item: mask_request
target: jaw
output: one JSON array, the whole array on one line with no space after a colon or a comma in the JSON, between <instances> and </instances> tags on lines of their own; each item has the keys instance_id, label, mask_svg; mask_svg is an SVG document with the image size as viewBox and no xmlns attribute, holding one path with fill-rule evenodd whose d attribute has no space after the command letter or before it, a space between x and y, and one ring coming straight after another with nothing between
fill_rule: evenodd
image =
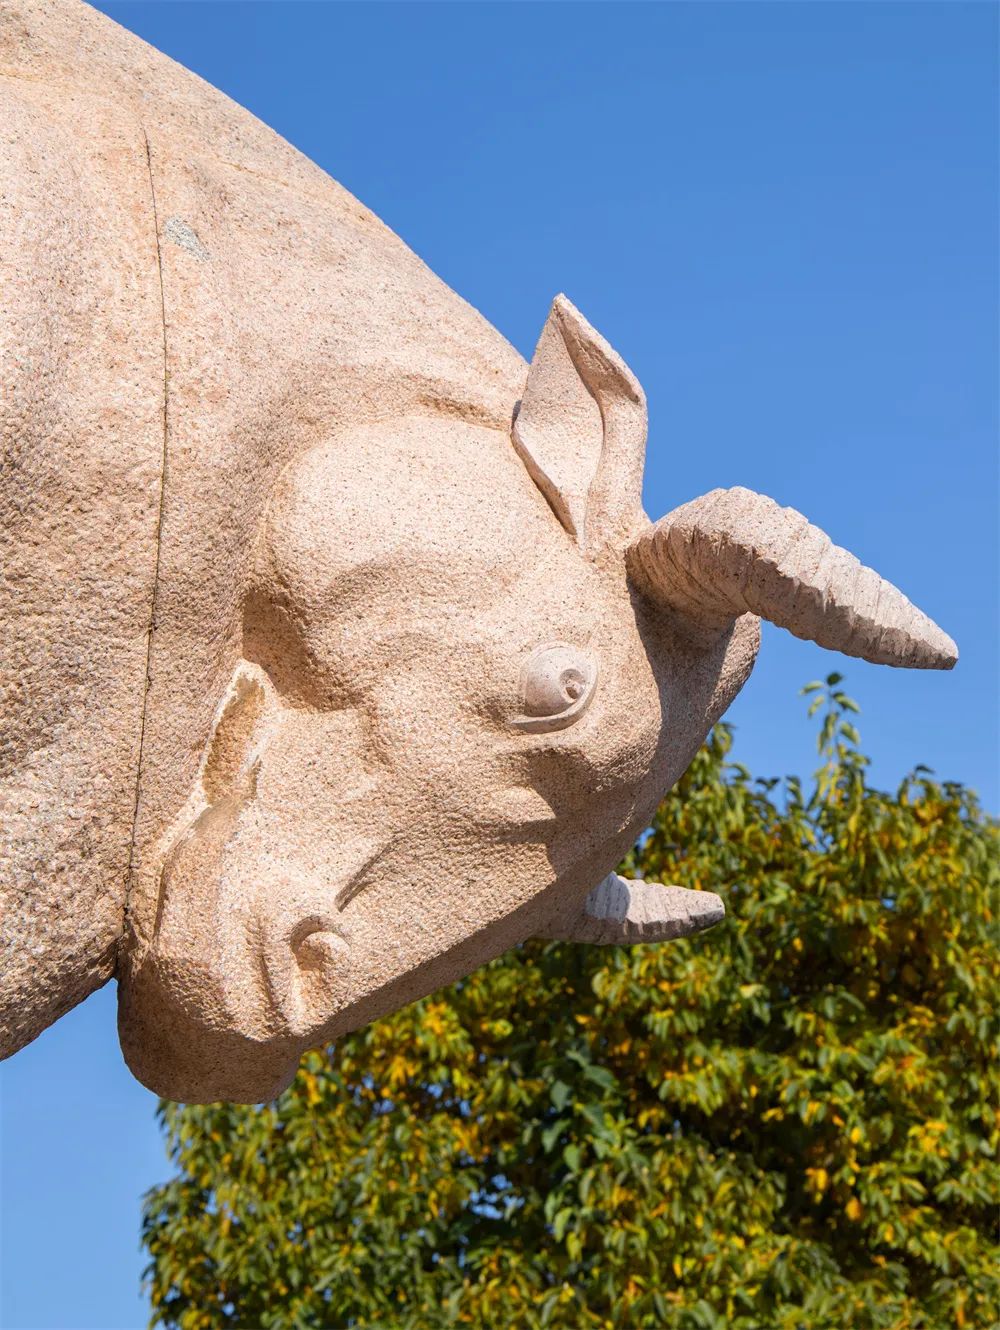
<instances>
[{"instance_id":1,"label":"jaw","mask_svg":"<svg viewBox=\"0 0 1000 1330\"><path fill-rule=\"evenodd\" d=\"M732 626L720 639L723 649L723 653L716 682L709 699L705 734L726 711L745 684L755 664L761 641L761 621L756 615L748 613L738 618Z\"/></svg>"},{"instance_id":2,"label":"jaw","mask_svg":"<svg viewBox=\"0 0 1000 1330\"><path fill-rule=\"evenodd\" d=\"M344 1035L462 976L537 932L562 901L587 895L621 860L750 673L759 642L759 623L748 614L711 645L688 648L663 621L640 630L648 661L659 662L651 733L631 742L619 732L616 753L597 767L581 752L579 772L570 784L561 783L541 758L504 802L504 825L480 826L470 839L468 821L428 822L381 843L394 847L385 856L357 838L358 822L370 827L375 816L345 815L336 865L329 857L309 871L292 866L263 892L256 874L276 857L273 824L267 842L243 841L239 854L245 874L229 858L240 809L219 804L171 850L155 937L128 958L121 982L120 1029L125 1058L140 1081L164 1097L191 1102L260 1102L281 1093L305 1049Z\"/></svg>"},{"instance_id":3,"label":"jaw","mask_svg":"<svg viewBox=\"0 0 1000 1330\"><path fill-rule=\"evenodd\" d=\"M587 890L604 865L591 855L576 861L570 875L555 876L549 858L551 850L536 842L503 847L467 844L451 856L451 867L434 872L428 860L442 860L461 828L433 828L437 852L405 862L382 861L380 875L337 912L330 884L313 891L303 878L268 894L268 909L239 913L249 885L225 851L232 823L214 813L197 829L181 837L168 863L158 930L150 946L132 954L121 977L119 1024L125 1058L136 1077L159 1096L187 1102L261 1102L275 1097L292 1080L301 1053L357 1029L460 978L533 934L561 892Z\"/></svg>"},{"instance_id":4,"label":"jaw","mask_svg":"<svg viewBox=\"0 0 1000 1330\"><path fill-rule=\"evenodd\" d=\"M189 1103L262 1103L276 1098L293 1080L303 1047L293 1038L255 1039L230 1027L211 1022L179 1002L172 983L150 956L138 964L130 963L120 982L118 1023L121 1046L126 1063L139 1081L159 1097Z\"/></svg>"}]
</instances>

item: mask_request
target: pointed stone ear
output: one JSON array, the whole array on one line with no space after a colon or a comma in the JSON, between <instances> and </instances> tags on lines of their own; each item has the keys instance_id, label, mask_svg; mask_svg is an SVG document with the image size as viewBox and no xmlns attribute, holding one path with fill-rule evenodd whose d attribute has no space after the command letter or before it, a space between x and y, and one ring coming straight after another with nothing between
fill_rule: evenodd
<instances>
[{"instance_id":1,"label":"pointed stone ear","mask_svg":"<svg viewBox=\"0 0 1000 1330\"><path fill-rule=\"evenodd\" d=\"M241 799L251 792L255 778L254 743L266 708L268 687L266 677L257 667L241 662L234 674L224 702L216 715L202 768L201 781L205 799L209 805L217 805L228 799Z\"/></svg>"},{"instance_id":2,"label":"pointed stone ear","mask_svg":"<svg viewBox=\"0 0 1000 1330\"><path fill-rule=\"evenodd\" d=\"M512 429L513 443L531 476L566 529L588 553L608 544L620 548L630 537L642 517L641 490L646 434L646 402L641 386L626 364L562 294L554 301L536 349Z\"/></svg>"}]
</instances>

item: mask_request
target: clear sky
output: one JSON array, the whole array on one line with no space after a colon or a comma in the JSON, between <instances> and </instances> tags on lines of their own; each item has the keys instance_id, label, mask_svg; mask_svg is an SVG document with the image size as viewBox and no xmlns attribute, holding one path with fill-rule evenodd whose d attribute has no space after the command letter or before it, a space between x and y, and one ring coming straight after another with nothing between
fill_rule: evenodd
<instances>
[{"instance_id":1,"label":"clear sky","mask_svg":"<svg viewBox=\"0 0 1000 1330\"><path fill-rule=\"evenodd\" d=\"M997 809L997 7L987 3L914 3L303 4L279 3L101 3L112 17L226 91L328 170L395 229L435 270L529 356L553 295L563 289L629 362L646 388L651 415L645 506L653 517L717 485L745 484L798 508L891 579L956 638L963 656L954 674L892 672L830 655L769 629L754 676L731 711L739 755L757 774L810 773L816 757L797 687L843 665L877 781L892 786L916 762L972 785ZM137 1330L147 1318L139 1295L139 1195L168 1174L149 1095L129 1079L116 1048L113 989L105 988L2 1070L0 1324L6 1330Z\"/></svg>"}]
</instances>

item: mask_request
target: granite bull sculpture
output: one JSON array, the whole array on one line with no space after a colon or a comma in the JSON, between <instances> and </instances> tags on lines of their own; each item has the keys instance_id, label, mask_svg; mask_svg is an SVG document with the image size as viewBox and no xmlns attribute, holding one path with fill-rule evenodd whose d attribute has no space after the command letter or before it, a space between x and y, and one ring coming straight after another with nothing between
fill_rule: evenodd
<instances>
[{"instance_id":1,"label":"granite bull sculpture","mask_svg":"<svg viewBox=\"0 0 1000 1330\"><path fill-rule=\"evenodd\" d=\"M77 1L14 0L0 12L5 373L3 527L6 715L3 761L1 1049L11 1053L109 977L119 977L122 1048L139 1079L176 1099L261 1101L287 1085L302 1051L418 998L532 935L590 942L662 941L713 924L724 912L715 895L617 878L613 871L752 670L762 617L833 649L891 666L950 668L954 643L892 587L795 513L743 488L710 493L651 524L639 501L647 426L644 393L625 363L563 296L554 302L530 366L348 193L235 104Z\"/></svg>"}]
</instances>

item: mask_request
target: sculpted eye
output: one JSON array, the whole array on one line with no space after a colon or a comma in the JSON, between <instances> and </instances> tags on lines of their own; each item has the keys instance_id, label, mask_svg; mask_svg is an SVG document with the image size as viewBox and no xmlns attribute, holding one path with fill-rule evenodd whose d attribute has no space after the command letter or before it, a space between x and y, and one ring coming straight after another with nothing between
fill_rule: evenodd
<instances>
[{"instance_id":1,"label":"sculpted eye","mask_svg":"<svg viewBox=\"0 0 1000 1330\"><path fill-rule=\"evenodd\" d=\"M523 713L513 718L513 727L532 732L541 732L560 729L570 725L583 714L594 694L598 671L595 660L579 649L568 644L556 642L547 644L535 650L528 659L522 672L520 690Z\"/></svg>"}]
</instances>

